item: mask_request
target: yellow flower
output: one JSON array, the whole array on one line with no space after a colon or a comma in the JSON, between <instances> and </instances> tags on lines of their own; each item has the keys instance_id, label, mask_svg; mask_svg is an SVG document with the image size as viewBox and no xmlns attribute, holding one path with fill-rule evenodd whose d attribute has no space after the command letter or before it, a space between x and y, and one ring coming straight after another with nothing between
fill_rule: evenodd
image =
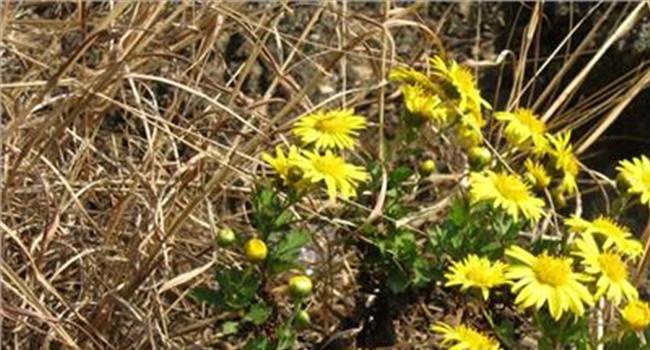
<instances>
[{"instance_id":1,"label":"yellow flower","mask_svg":"<svg viewBox=\"0 0 650 350\"><path fill-rule=\"evenodd\" d=\"M399 82L408 85L415 85L420 86L429 92L432 92L436 90L436 86L432 80L426 75L412 68L408 67L397 67L392 69L389 73L389 79L392 81Z\"/></svg>"},{"instance_id":2,"label":"yellow flower","mask_svg":"<svg viewBox=\"0 0 650 350\"><path fill-rule=\"evenodd\" d=\"M489 104L481 98L474 75L467 69L462 67L454 61L451 61L449 65L439 56L434 56L431 60L432 67L434 71L433 74L447 81L453 86L455 93L459 98L459 109L462 111L480 112L481 104L489 108Z\"/></svg>"},{"instance_id":3,"label":"yellow flower","mask_svg":"<svg viewBox=\"0 0 650 350\"><path fill-rule=\"evenodd\" d=\"M582 263L585 267L585 271L592 275L599 276L596 283L597 291L594 297L596 300L603 296L617 305L621 303L624 296L628 300L633 300L638 298L638 292L628 280L628 267L624 260L618 253L611 251L601 251L594 238L590 233L585 233L580 238L576 239L575 244L577 249L573 254L582 258Z\"/></svg>"},{"instance_id":4,"label":"yellow flower","mask_svg":"<svg viewBox=\"0 0 650 350\"><path fill-rule=\"evenodd\" d=\"M596 234L606 238L602 248L607 249L614 247L620 252L628 255L632 257L638 257L643 251L643 247L640 242L632 238L632 232L625 226L620 224L608 217L604 216L600 216L592 221L585 220L575 215L564 221L571 231L589 234Z\"/></svg>"},{"instance_id":5,"label":"yellow flower","mask_svg":"<svg viewBox=\"0 0 650 350\"><path fill-rule=\"evenodd\" d=\"M555 168L562 171L564 175L559 188L561 192L572 194L578 191L576 179L579 172L579 164L575 154L574 153L572 144L570 143L571 133L572 132L568 131L554 136L549 135L550 148L549 152L555 163Z\"/></svg>"},{"instance_id":6,"label":"yellow flower","mask_svg":"<svg viewBox=\"0 0 650 350\"><path fill-rule=\"evenodd\" d=\"M359 130L365 129L366 125L366 121L364 117L355 115L353 109L343 109L324 112L317 112L301 117L295 124L292 130L301 139L304 144L315 144L317 149L350 149L356 146L356 139Z\"/></svg>"},{"instance_id":7,"label":"yellow flower","mask_svg":"<svg viewBox=\"0 0 650 350\"><path fill-rule=\"evenodd\" d=\"M296 164L302 157L297 147L291 144L288 155L286 157L281 147L282 146L276 146L276 158L267 153L266 152L262 153L262 159L271 166L284 181L286 183L292 182L290 178L291 169L296 166Z\"/></svg>"},{"instance_id":8,"label":"yellow flower","mask_svg":"<svg viewBox=\"0 0 650 350\"><path fill-rule=\"evenodd\" d=\"M491 171L487 171L483 173L470 173L470 191L473 202L485 200L490 201L496 206L503 209L517 221L520 213L527 219L537 221L542 215L544 201L532 195L528 185L515 175L504 173L495 173Z\"/></svg>"},{"instance_id":9,"label":"yellow flower","mask_svg":"<svg viewBox=\"0 0 650 350\"><path fill-rule=\"evenodd\" d=\"M639 194L641 203L646 204L650 206L650 159L644 155L643 156L629 160L622 160L617 168L623 178L628 182L630 186L627 193Z\"/></svg>"},{"instance_id":10,"label":"yellow flower","mask_svg":"<svg viewBox=\"0 0 650 350\"><path fill-rule=\"evenodd\" d=\"M539 162L531 159L527 159L524 164L527 171L526 176L531 183L536 187L540 189L543 189L548 187L551 181L551 177L550 176L543 165Z\"/></svg>"},{"instance_id":11,"label":"yellow flower","mask_svg":"<svg viewBox=\"0 0 650 350\"><path fill-rule=\"evenodd\" d=\"M404 85L401 89L403 94L406 107L409 112L440 124L446 123L449 112L437 95L434 95L427 92L418 85Z\"/></svg>"},{"instance_id":12,"label":"yellow flower","mask_svg":"<svg viewBox=\"0 0 650 350\"><path fill-rule=\"evenodd\" d=\"M555 257L544 253L536 257L517 245L506 249L506 255L523 263L522 265L512 265L506 273L506 277L516 281L511 290L518 295L514 302L524 308L534 306L538 311L547 303L551 315L555 320L559 320L564 312L569 310L579 317L584 313L584 304L593 306L593 299L587 288L580 282L589 280L588 276L572 271L572 259L567 257Z\"/></svg>"},{"instance_id":13,"label":"yellow flower","mask_svg":"<svg viewBox=\"0 0 650 350\"><path fill-rule=\"evenodd\" d=\"M632 300L621 310L621 314L623 319L629 328L635 331L642 331L650 325L650 308L646 302L639 300Z\"/></svg>"},{"instance_id":14,"label":"yellow flower","mask_svg":"<svg viewBox=\"0 0 650 350\"><path fill-rule=\"evenodd\" d=\"M520 108L512 112L501 112L495 113L495 119L502 121L507 122L505 129L505 134L508 141L517 146L527 146L532 142L533 148L533 152L537 154L542 154L546 152L549 146L548 141L545 136L546 130L546 124L541 120L529 109Z\"/></svg>"},{"instance_id":15,"label":"yellow flower","mask_svg":"<svg viewBox=\"0 0 650 350\"><path fill-rule=\"evenodd\" d=\"M442 346L448 346L452 350L499 350L500 346L496 339L490 336L483 334L472 327L463 325L453 326L440 322L433 326L432 325L431 330L442 335Z\"/></svg>"},{"instance_id":16,"label":"yellow flower","mask_svg":"<svg viewBox=\"0 0 650 350\"><path fill-rule=\"evenodd\" d=\"M304 151L304 158L300 159L297 164L303 172L303 177L313 183L324 181L331 201L334 201L338 192L342 197L347 198L356 196L356 188L359 182L368 180L368 175L363 168L352 164L346 163L344 159L333 154L329 150L323 155L317 152Z\"/></svg>"},{"instance_id":17,"label":"yellow flower","mask_svg":"<svg viewBox=\"0 0 650 350\"><path fill-rule=\"evenodd\" d=\"M482 258L471 254L462 261L453 262L452 266L447 274L444 276L448 280L445 286L452 286L461 285L461 292L471 288L480 288L483 297L486 301L489 296L489 289L508 283L504 275L507 265L499 261L493 262L486 258Z\"/></svg>"}]
</instances>

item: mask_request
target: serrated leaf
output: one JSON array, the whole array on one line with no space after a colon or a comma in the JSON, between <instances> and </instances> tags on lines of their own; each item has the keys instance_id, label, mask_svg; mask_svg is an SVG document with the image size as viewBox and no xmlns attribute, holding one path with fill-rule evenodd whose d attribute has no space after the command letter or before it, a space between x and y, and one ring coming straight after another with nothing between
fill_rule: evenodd
<instances>
[{"instance_id":1,"label":"serrated leaf","mask_svg":"<svg viewBox=\"0 0 650 350\"><path fill-rule=\"evenodd\" d=\"M256 325L264 324L272 313L272 308L265 303L262 302L252 305L247 313L244 317L244 320L251 322Z\"/></svg>"},{"instance_id":2,"label":"serrated leaf","mask_svg":"<svg viewBox=\"0 0 650 350\"><path fill-rule=\"evenodd\" d=\"M208 288L202 287L198 287L191 290L190 295L195 299L199 301L207 303L214 306L219 306L223 304L223 301L220 294L215 290Z\"/></svg>"},{"instance_id":3,"label":"serrated leaf","mask_svg":"<svg viewBox=\"0 0 650 350\"><path fill-rule=\"evenodd\" d=\"M311 234L306 231L292 231L281 237L279 241L272 248L269 258L271 269L273 273L279 273L287 270L295 266L300 253L301 249L311 241Z\"/></svg>"},{"instance_id":4,"label":"serrated leaf","mask_svg":"<svg viewBox=\"0 0 650 350\"><path fill-rule=\"evenodd\" d=\"M218 291L223 301L223 306L230 309L237 310L245 308L252 303L259 287L259 278L250 271L252 270L242 271L238 269L230 268L232 269L225 269L218 272L216 277L219 287Z\"/></svg>"}]
</instances>

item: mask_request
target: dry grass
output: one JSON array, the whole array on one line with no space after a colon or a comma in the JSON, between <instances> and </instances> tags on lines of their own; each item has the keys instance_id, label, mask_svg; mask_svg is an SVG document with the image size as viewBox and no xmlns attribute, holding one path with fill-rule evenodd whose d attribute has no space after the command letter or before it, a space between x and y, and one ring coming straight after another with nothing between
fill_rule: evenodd
<instances>
[{"instance_id":1,"label":"dry grass","mask_svg":"<svg viewBox=\"0 0 650 350\"><path fill-rule=\"evenodd\" d=\"M3 233L2 336L3 349L142 349L239 348L221 339L219 322L235 316L217 312L187 297L191 287L212 283L212 269L242 261L238 255L214 248L213 235L219 226L228 225L245 235L250 232L246 202L256 176L263 174L258 155L283 139L288 124L301 114L326 106L350 105L369 117L375 127L367 136L362 153L383 159L383 133L397 118L396 93L385 81L386 71L399 62L418 63L433 52L444 51L440 34L449 13L444 11L438 18L422 18L417 5L376 4L363 9L363 4L345 3L308 4L216 2L78 2L63 3L7 2L2 4L2 41L3 175L1 228ZM591 123L597 136L618 116L626 105L648 83L650 68L646 63L630 78L568 108L569 98L583 81L580 74L565 90L558 80L545 87L538 108L557 126ZM324 237L315 242L325 261L314 262L321 277L319 304L312 307L319 325L306 335L305 342L321 342L338 335L340 318L355 311L355 257ZM543 69L545 60L564 59L568 68L577 63L573 56L590 55L596 65L600 52L585 52L594 46L580 45L577 51L558 47L558 57L538 57L534 54L542 7L537 3L528 29L521 50L499 61L496 53L467 60L476 67L514 67L513 87L502 87L510 106L525 105L533 78ZM401 330L405 344L431 344L421 332L431 320L420 316L437 312L434 305L417 305L417 311L399 322L412 325ZM319 218L337 227L340 235L355 230L320 213L318 203L301 209L300 215ZM647 4L627 10L611 40L629 29ZM381 193L366 211L373 218L383 215ZM401 40L405 32L417 37L405 55ZM594 142L594 135L580 143L581 152ZM469 41L469 47L483 45L481 35Z\"/></svg>"}]
</instances>

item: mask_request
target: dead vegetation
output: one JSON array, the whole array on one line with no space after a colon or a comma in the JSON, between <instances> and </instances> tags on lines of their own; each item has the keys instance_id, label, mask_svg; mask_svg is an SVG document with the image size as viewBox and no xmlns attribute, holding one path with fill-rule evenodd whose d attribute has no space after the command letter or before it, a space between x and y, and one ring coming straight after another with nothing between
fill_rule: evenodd
<instances>
[{"instance_id":1,"label":"dead vegetation","mask_svg":"<svg viewBox=\"0 0 650 350\"><path fill-rule=\"evenodd\" d=\"M496 52L494 30L482 35L481 20L496 26L496 17L484 18L478 7L468 3L438 5L385 3L189 2L26 2L3 2L1 34L3 172L1 229L3 238L2 285L2 349L238 349L246 339L221 336L221 323L235 316L218 312L187 296L191 288L212 283L213 269L242 261L239 255L215 248L214 233L225 224L244 234L250 233L247 200L257 176L265 174L258 155L284 139L288 124L301 114L328 106L351 106L369 118L373 126L364 140L362 153L382 159L382 142L399 115L394 103L400 96L385 79L388 70L400 62L419 66L427 56L451 48L450 55L465 54L465 64L509 78L495 80L494 101L504 106L533 105L555 128L582 127L588 130L577 144L580 152L587 151L650 82L648 60L581 99L574 98L599 61L649 13L648 3L589 5L588 17L576 18L551 56L540 56L540 31L545 17L540 2L524 5L530 19L523 32L512 30L519 46ZM325 236L315 242L323 260L313 262L323 279L316 283L321 297L314 307L317 326L304 334L303 344L332 343L339 338L354 337L361 331L345 324L369 297L358 291L355 252L344 251ZM397 348L431 348L434 344L425 331L443 309L416 297L405 312L385 321L396 327ZM477 20L474 32L448 28L465 15ZM536 79L559 61L563 66L539 87ZM300 209L302 216L320 216L318 203ZM336 222L340 235L355 231L344 222ZM574 27L582 30L581 42L571 36ZM385 304L397 308L400 300ZM601 178L593 171L594 184ZM466 19L465 28L475 27Z\"/></svg>"}]
</instances>

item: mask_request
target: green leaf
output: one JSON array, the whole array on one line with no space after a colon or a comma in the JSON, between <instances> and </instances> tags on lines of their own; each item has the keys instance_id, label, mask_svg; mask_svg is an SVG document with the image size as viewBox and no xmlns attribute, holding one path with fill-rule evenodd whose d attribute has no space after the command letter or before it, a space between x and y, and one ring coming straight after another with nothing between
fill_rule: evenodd
<instances>
[{"instance_id":1,"label":"green leaf","mask_svg":"<svg viewBox=\"0 0 650 350\"><path fill-rule=\"evenodd\" d=\"M224 335L229 335L238 333L239 329L239 323L234 321L228 321L224 323L223 322L221 329L221 333Z\"/></svg>"},{"instance_id":2,"label":"green leaf","mask_svg":"<svg viewBox=\"0 0 650 350\"><path fill-rule=\"evenodd\" d=\"M273 348L271 344L267 339L268 338L263 337L259 337L255 338L248 342L244 348L244 350L272 350Z\"/></svg>"},{"instance_id":3,"label":"green leaf","mask_svg":"<svg viewBox=\"0 0 650 350\"><path fill-rule=\"evenodd\" d=\"M214 306L218 306L223 305L223 300L220 293L215 290L208 288L202 287L198 287L191 290L190 294L193 298L199 301L207 303Z\"/></svg>"},{"instance_id":4,"label":"green leaf","mask_svg":"<svg viewBox=\"0 0 650 350\"><path fill-rule=\"evenodd\" d=\"M415 287L422 287L429 283L432 279L434 271L432 266L427 259L419 255L415 260L413 264L413 272L414 274L412 282Z\"/></svg>"},{"instance_id":5,"label":"green leaf","mask_svg":"<svg viewBox=\"0 0 650 350\"><path fill-rule=\"evenodd\" d=\"M264 240L270 233L288 229L288 225L293 217L290 211L286 210L284 201L280 198L272 187L266 186L257 189L253 197L252 214L252 224L261 234Z\"/></svg>"},{"instance_id":6,"label":"green leaf","mask_svg":"<svg viewBox=\"0 0 650 350\"><path fill-rule=\"evenodd\" d=\"M399 186L403 182L407 180L413 173L412 169L410 167L402 165L393 170L388 176L388 187L393 188Z\"/></svg>"},{"instance_id":7,"label":"green leaf","mask_svg":"<svg viewBox=\"0 0 650 350\"><path fill-rule=\"evenodd\" d=\"M244 317L244 320L251 322L256 325L264 324L272 313L272 308L264 302L260 302L251 306L248 312Z\"/></svg>"},{"instance_id":8,"label":"green leaf","mask_svg":"<svg viewBox=\"0 0 650 350\"><path fill-rule=\"evenodd\" d=\"M223 307L234 310L239 310L245 308L252 303L259 287L259 278L249 270L243 271L233 268L218 271L216 278L219 285L218 292L223 301Z\"/></svg>"},{"instance_id":9,"label":"green leaf","mask_svg":"<svg viewBox=\"0 0 650 350\"><path fill-rule=\"evenodd\" d=\"M277 274L292 268L296 266L296 261L300 254L301 249L311 241L311 234L306 231L292 231L281 237L277 244L273 245L269 257L270 265L272 272Z\"/></svg>"},{"instance_id":10,"label":"green leaf","mask_svg":"<svg viewBox=\"0 0 650 350\"><path fill-rule=\"evenodd\" d=\"M278 342L275 350L288 350L293 349L296 340L296 336L290 328L285 326L278 330Z\"/></svg>"}]
</instances>

